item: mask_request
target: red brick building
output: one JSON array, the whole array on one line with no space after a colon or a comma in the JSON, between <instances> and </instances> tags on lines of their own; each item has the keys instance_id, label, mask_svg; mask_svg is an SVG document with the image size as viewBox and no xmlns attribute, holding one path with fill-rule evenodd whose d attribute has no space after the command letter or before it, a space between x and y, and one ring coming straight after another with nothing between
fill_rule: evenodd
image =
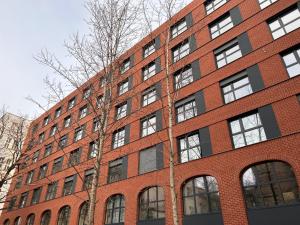
<instances>
[{"instance_id":1,"label":"red brick building","mask_svg":"<svg viewBox=\"0 0 300 225\"><path fill-rule=\"evenodd\" d=\"M175 175L179 220L182 225L210 224L221 225L300 225L300 199L299 195L300 171L300 109L299 105L300 75L300 2L296 0L199 0L191 3L172 18L171 39L173 86L172 92L176 92L174 136L177 144ZM115 93L120 95L120 102L111 113L124 122L112 134L101 165L95 221L98 225L109 224L132 225L173 224L169 186L168 137L166 127L166 90L163 51L165 24L127 51L124 57L124 70L119 79L120 83ZM0 224L41 224L46 225L85 224L80 216L84 211L84 202L88 195L83 189L83 180L88 180L89 171L92 167L93 115L85 110L85 99L90 93L86 89L82 96L81 92L74 92L32 123L32 131L39 143L28 150L31 156L26 167L21 169L15 176L6 207L0 219ZM102 90L98 79L91 81L100 96ZM69 162L76 162L80 177L72 167L68 167ZM57 134L55 126L66 127ZM58 150L58 142L64 146L64 151ZM79 123L73 124L74 118L79 118Z\"/></svg>"}]
</instances>

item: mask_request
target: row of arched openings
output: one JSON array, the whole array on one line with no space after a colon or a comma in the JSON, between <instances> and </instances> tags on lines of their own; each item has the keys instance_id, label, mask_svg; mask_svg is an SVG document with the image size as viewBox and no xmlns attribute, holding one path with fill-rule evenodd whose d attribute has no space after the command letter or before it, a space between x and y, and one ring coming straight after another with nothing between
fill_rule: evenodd
<instances>
[{"instance_id":1,"label":"row of arched openings","mask_svg":"<svg viewBox=\"0 0 300 225\"><path fill-rule=\"evenodd\" d=\"M298 184L291 166L286 163L279 161L273 161L256 164L250 167L244 171L241 178L246 205L248 209L260 207L269 207L297 203L300 201ZM220 212L220 201L218 184L216 179L211 176L199 176L188 180L184 184L182 190L183 208L185 216L206 214ZM139 221L147 220L160 219L165 218L165 201L163 188L158 186L145 188L139 195ZM124 222L125 208L125 200L123 195L119 194L110 197L106 204L105 224L118 224ZM59 211L57 221L57 225L69 225L71 211L71 207L67 205L62 207ZM84 202L80 207L79 214L78 225L86 225L88 207L88 203ZM49 225L51 217L51 211L47 210L42 215L40 225ZM27 218L26 225L34 225L35 214L30 214ZM21 225L21 217L17 217L14 221L14 225ZM9 220L5 220L4 225L10 225Z\"/></svg>"}]
</instances>

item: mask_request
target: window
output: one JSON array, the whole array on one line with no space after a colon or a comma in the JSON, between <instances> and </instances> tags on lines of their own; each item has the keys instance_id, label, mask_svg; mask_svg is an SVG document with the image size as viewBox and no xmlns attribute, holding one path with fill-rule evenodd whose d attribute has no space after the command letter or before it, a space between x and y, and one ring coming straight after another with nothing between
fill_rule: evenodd
<instances>
[{"instance_id":1,"label":"window","mask_svg":"<svg viewBox=\"0 0 300 225\"><path fill-rule=\"evenodd\" d=\"M44 126L48 125L50 121L50 116L48 116L44 118L43 125Z\"/></svg>"},{"instance_id":2,"label":"window","mask_svg":"<svg viewBox=\"0 0 300 225\"><path fill-rule=\"evenodd\" d=\"M126 116L127 114L127 106L128 108L127 104L127 101L117 106L116 107L116 119L118 120Z\"/></svg>"},{"instance_id":3,"label":"window","mask_svg":"<svg viewBox=\"0 0 300 225\"><path fill-rule=\"evenodd\" d=\"M131 62L129 57L128 59L125 60L122 65L120 70L121 74L125 73L126 71L130 69Z\"/></svg>"},{"instance_id":4,"label":"window","mask_svg":"<svg viewBox=\"0 0 300 225\"><path fill-rule=\"evenodd\" d=\"M235 148L239 148L248 145L254 144L263 141L267 139L266 136L264 128L261 122L260 116L258 112L256 112L249 115L243 116L230 122L230 126L231 130L233 143Z\"/></svg>"},{"instance_id":5,"label":"window","mask_svg":"<svg viewBox=\"0 0 300 225\"><path fill-rule=\"evenodd\" d=\"M42 189L42 187L40 187L35 189L34 188L31 202L31 205L37 204L39 202L40 196Z\"/></svg>"},{"instance_id":6,"label":"window","mask_svg":"<svg viewBox=\"0 0 300 225\"><path fill-rule=\"evenodd\" d=\"M176 115L177 121L178 123L194 117L198 115L195 98L193 96L186 99L175 104L176 111Z\"/></svg>"},{"instance_id":7,"label":"window","mask_svg":"<svg viewBox=\"0 0 300 225\"><path fill-rule=\"evenodd\" d=\"M157 128L156 127L156 123L157 123L156 119L156 115L154 114L155 115L150 115L146 117L141 120L141 127L142 131L141 132L141 136L144 137L153 133L155 133Z\"/></svg>"},{"instance_id":8,"label":"window","mask_svg":"<svg viewBox=\"0 0 300 225\"><path fill-rule=\"evenodd\" d=\"M155 86L153 86L145 90L142 94L142 106L146 106L156 101L158 98L157 90Z\"/></svg>"},{"instance_id":9,"label":"window","mask_svg":"<svg viewBox=\"0 0 300 225\"><path fill-rule=\"evenodd\" d=\"M200 137L199 133L191 133L179 138L178 141L179 148L180 152L180 159L181 163L187 162L189 161L198 159L202 157L201 147L200 142Z\"/></svg>"},{"instance_id":10,"label":"window","mask_svg":"<svg viewBox=\"0 0 300 225\"><path fill-rule=\"evenodd\" d=\"M81 204L79 211L79 216L78 225L87 225L87 224L86 220L87 222L88 210L88 202L85 202Z\"/></svg>"},{"instance_id":11,"label":"window","mask_svg":"<svg viewBox=\"0 0 300 225\"><path fill-rule=\"evenodd\" d=\"M75 189L76 177L76 175L71 175L73 176L66 177L64 183L63 192L63 196L69 195L73 193Z\"/></svg>"},{"instance_id":12,"label":"window","mask_svg":"<svg viewBox=\"0 0 300 225\"><path fill-rule=\"evenodd\" d=\"M6 219L3 224L4 225L10 225L10 220L8 219Z\"/></svg>"},{"instance_id":13,"label":"window","mask_svg":"<svg viewBox=\"0 0 300 225\"><path fill-rule=\"evenodd\" d=\"M56 159L55 158L52 169L52 174L54 174L60 171L61 171L63 163L63 157L60 157Z\"/></svg>"},{"instance_id":14,"label":"window","mask_svg":"<svg viewBox=\"0 0 300 225\"><path fill-rule=\"evenodd\" d=\"M81 119L88 115L88 106L86 105L82 107L81 107L79 111L79 119Z\"/></svg>"},{"instance_id":15,"label":"window","mask_svg":"<svg viewBox=\"0 0 300 225\"><path fill-rule=\"evenodd\" d=\"M143 54L144 58L148 57L150 55L155 52L156 48L155 50L155 40L153 40L150 42L145 46L144 46L143 50Z\"/></svg>"},{"instance_id":16,"label":"window","mask_svg":"<svg viewBox=\"0 0 300 225\"><path fill-rule=\"evenodd\" d=\"M190 53L190 49L189 40L187 39L185 40L181 43L173 48L172 49L172 54L173 62L177 62L178 61L189 54Z\"/></svg>"},{"instance_id":17,"label":"window","mask_svg":"<svg viewBox=\"0 0 300 225\"><path fill-rule=\"evenodd\" d=\"M99 108L103 105L104 101L104 96L102 95L100 96L98 96L96 102L96 107Z\"/></svg>"},{"instance_id":18,"label":"window","mask_svg":"<svg viewBox=\"0 0 300 225\"><path fill-rule=\"evenodd\" d=\"M24 208L26 206L28 195L30 193L26 192L24 193L22 193L20 199L19 204L19 208Z\"/></svg>"},{"instance_id":19,"label":"window","mask_svg":"<svg viewBox=\"0 0 300 225\"><path fill-rule=\"evenodd\" d=\"M56 123L55 125L51 127L49 137L50 135L50 137L55 135L58 129L58 128Z\"/></svg>"},{"instance_id":20,"label":"window","mask_svg":"<svg viewBox=\"0 0 300 225\"><path fill-rule=\"evenodd\" d=\"M70 206L63 206L59 211L57 223L57 225L69 225L70 214L71 210Z\"/></svg>"},{"instance_id":21,"label":"window","mask_svg":"<svg viewBox=\"0 0 300 225\"><path fill-rule=\"evenodd\" d=\"M61 114L62 110L62 107L58 107L60 108L56 109L55 113L54 118L58 118Z\"/></svg>"},{"instance_id":22,"label":"window","mask_svg":"<svg viewBox=\"0 0 300 225\"><path fill-rule=\"evenodd\" d=\"M17 197L15 196L11 198L9 202L8 209L8 211L12 211L10 210L14 209L15 205L16 207Z\"/></svg>"},{"instance_id":23,"label":"window","mask_svg":"<svg viewBox=\"0 0 300 225\"><path fill-rule=\"evenodd\" d=\"M21 188L22 184L23 178L22 176L18 176L17 179L15 186L15 189L17 189Z\"/></svg>"},{"instance_id":24,"label":"window","mask_svg":"<svg viewBox=\"0 0 300 225\"><path fill-rule=\"evenodd\" d=\"M220 203L218 186L217 182L215 178L211 176L200 176L202 177L197 177L190 180L186 182L186 183L183 187L183 195L184 211L184 215L206 214L211 213L215 213L220 211Z\"/></svg>"},{"instance_id":25,"label":"window","mask_svg":"<svg viewBox=\"0 0 300 225\"><path fill-rule=\"evenodd\" d=\"M234 26L230 13L226 13L226 14L212 24L210 26L210 31L212 39L213 39L219 36L224 33L230 29Z\"/></svg>"},{"instance_id":26,"label":"window","mask_svg":"<svg viewBox=\"0 0 300 225\"><path fill-rule=\"evenodd\" d=\"M175 72L174 76L175 80L175 88L178 89L179 89L193 82L194 80L192 69L192 67L190 64L182 69L176 72Z\"/></svg>"},{"instance_id":27,"label":"window","mask_svg":"<svg viewBox=\"0 0 300 225\"><path fill-rule=\"evenodd\" d=\"M269 162L260 163L250 167L246 170L244 172L242 176L242 181L244 193L244 197L246 202L247 208L270 207L278 206L287 205L300 202L298 185L292 168L286 163L279 161L271 161Z\"/></svg>"},{"instance_id":28,"label":"window","mask_svg":"<svg viewBox=\"0 0 300 225\"><path fill-rule=\"evenodd\" d=\"M270 21L269 24L270 29L273 37L273 39L277 39L295 30L300 27L300 12L298 8L294 8L278 16L276 19Z\"/></svg>"},{"instance_id":29,"label":"window","mask_svg":"<svg viewBox=\"0 0 300 225\"><path fill-rule=\"evenodd\" d=\"M129 90L129 82L127 78L126 80L120 83L118 87L118 94L121 95L125 93Z\"/></svg>"},{"instance_id":30,"label":"window","mask_svg":"<svg viewBox=\"0 0 300 225\"><path fill-rule=\"evenodd\" d=\"M41 166L40 167L38 179L42 179L46 177L47 170L48 168L48 164L45 164Z\"/></svg>"},{"instance_id":31,"label":"window","mask_svg":"<svg viewBox=\"0 0 300 225\"><path fill-rule=\"evenodd\" d=\"M113 161L109 162L108 182L109 183L116 182L126 178L127 176L127 157L123 157Z\"/></svg>"},{"instance_id":32,"label":"window","mask_svg":"<svg viewBox=\"0 0 300 225\"><path fill-rule=\"evenodd\" d=\"M229 103L251 94L253 93L252 87L248 76L246 72L242 72L232 77L231 77L227 80L223 81L223 85L221 86L224 98L225 104Z\"/></svg>"},{"instance_id":33,"label":"window","mask_svg":"<svg viewBox=\"0 0 300 225\"><path fill-rule=\"evenodd\" d=\"M277 1L278 0L258 0L259 4L260 4L260 8L263 9Z\"/></svg>"},{"instance_id":34,"label":"window","mask_svg":"<svg viewBox=\"0 0 300 225\"><path fill-rule=\"evenodd\" d=\"M242 57L242 52L240 48L239 44L237 40L233 40L215 51L215 56L217 63L217 67L220 68Z\"/></svg>"},{"instance_id":35,"label":"window","mask_svg":"<svg viewBox=\"0 0 300 225\"><path fill-rule=\"evenodd\" d=\"M44 157L45 157L49 156L52 152L52 144L52 143L45 146Z\"/></svg>"},{"instance_id":36,"label":"window","mask_svg":"<svg viewBox=\"0 0 300 225\"><path fill-rule=\"evenodd\" d=\"M118 130L113 133L113 148L115 149L124 145L125 143L125 132L126 134L125 128L122 128Z\"/></svg>"},{"instance_id":37,"label":"window","mask_svg":"<svg viewBox=\"0 0 300 225\"><path fill-rule=\"evenodd\" d=\"M43 142L45 137L45 133L44 132L40 134L39 137L39 143L42 143Z\"/></svg>"},{"instance_id":38,"label":"window","mask_svg":"<svg viewBox=\"0 0 300 225\"><path fill-rule=\"evenodd\" d=\"M21 217L17 217L14 221L14 225L21 225L22 219L21 221Z\"/></svg>"},{"instance_id":39,"label":"window","mask_svg":"<svg viewBox=\"0 0 300 225\"><path fill-rule=\"evenodd\" d=\"M47 210L43 212L41 219L41 224L39 225L49 225L50 223L51 215L51 211L49 210Z\"/></svg>"},{"instance_id":40,"label":"window","mask_svg":"<svg viewBox=\"0 0 300 225\"><path fill-rule=\"evenodd\" d=\"M150 63L144 67L143 67L142 71L143 75L143 79L144 81L148 79L156 74L156 65L155 61L154 61Z\"/></svg>"},{"instance_id":41,"label":"window","mask_svg":"<svg viewBox=\"0 0 300 225\"><path fill-rule=\"evenodd\" d=\"M289 76L291 78L299 75L300 73L300 47L298 47L292 50L291 50L283 55L282 56L283 60Z\"/></svg>"},{"instance_id":42,"label":"window","mask_svg":"<svg viewBox=\"0 0 300 225\"><path fill-rule=\"evenodd\" d=\"M94 118L93 121L93 132L95 132L99 130L100 128L100 118L98 117L99 118Z\"/></svg>"},{"instance_id":43,"label":"window","mask_svg":"<svg viewBox=\"0 0 300 225\"><path fill-rule=\"evenodd\" d=\"M55 182L49 183L48 186L46 195L46 199L44 200L51 200L55 198L56 196L57 187L58 183L56 180Z\"/></svg>"},{"instance_id":44,"label":"window","mask_svg":"<svg viewBox=\"0 0 300 225\"><path fill-rule=\"evenodd\" d=\"M26 223L26 225L34 225L35 215L34 214L30 214L27 218Z\"/></svg>"},{"instance_id":45,"label":"window","mask_svg":"<svg viewBox=\"0 0 300 225\"><path fill-rule=\"evenodd\" d=\"M75 105L76 103L76 97L73 97L73 98L69 100L68 105L68 110L72 109Z\"/></svg>"},{"instance_id":46,"label":"window","mask_svg":"<svg viewBox=\"0 0 300 225\"><path fill-rule=\"evenodd\" d=\"M217 9L223 5L228 1L226 0L209 0L211 1L206 1L205 6L207 15L210 14Z\"/></svg>"},{"instance_id":47,"label":"window","mask_svg":"<svg viewBox=\"0 0 300 225\"><path fill-rule=\"evenodd\" d=\"M59 141L59 148L63 149L63 148L67 146L68 139L68 135L65 135L61 137Z\"/></svg>"},{"instance_id":48,"label":"window","mask_svg":"<svg viewBox=\"0 0 300 225\"><path fill-rule=\"evenodd\" d=\"M79 148L76 149L70 152L70 154L68 164L69 167L72 166L78 165L80 163L81 149Z\"/></svg>"},{"instance_id":49,"label":"window","mask_svg":"<svg viewBox=\"0 0 300 225\"><path fill-rule=\"evenodd\" d=\"M34 174L34 170L32 170L27 173L26 184L31 184L33 181Z\"/></svg>"},{"instance_id":50,"label":"window","mask_svg":"<svg viewBox=\"0 0 300 225\"><path fill-rule=\"evenodd\" d=\"M93 176L95 172L95 169L88 169L90 170L86 170L84 174L84 179L83 190L86 190L91 188L92 186Z\"/></svg>"},{"instance_id":51,"label":"window","mask_svg":"<svg viewBox=\"0 0 300 225\"><path fill-rule=\"evenodd\" d=\"M139 156L139 174L142 174L160 169L164 168L163 167L163 144L159 144L143 150L141 150Z\"/></svg>"},{"instance_id":52,"label":"window","mask_svg":"<svg viewBox=\"0 0 300 225\"><path fill-rule=\"evenodd\" d=\"M164 196L164 192L162 187L154 186L156 187L152 187L148 188L141 193L140 192L139 201L139 220L143 221L144 220L150 220L164 218L165 216L165 208L164 203L165 205Z\"/></svg>"},{"instance_id":53,"label":"window","mask_svg":"<svg viewBox=\"0 0 300 225\"><path fill-rule=\"evenodd\" d=\"M64 126L63 124L64 128L65 128L69 127L71 124L71 115L70 115L65 118L64 119Z\"/></svg>"},{"instance_id":54,"label":"window","mask_svg":"<svg viewBox=\"0 0 300 225\"><path fill-rule=\"evenodd\" d=\"M74 142L81 140L84 136L85 134L85 125L84 125L82 126L81 126L75 129L74 136Z\"/></svg>"},{"instance_id":55,"label":"window","mask_svg":"<svg viewBox=\"0 0 300 225\"><path fill-rule=\"evenodd\" d=\"M83 99L86 99L90 97L91 95L91 87L84 89L83 92Z\"/></svg>"},{"instance_id":56,"label":"window","mask_svg":"<svg viewBox=\"0 0 300 225\"><path fill-rule=\"evenodd\" d=\"M97 144L98 146L98 141L92 141L91 143L90 141L89 148L88 159L95 158L97 155L98 151L98 147Z\"/></svg>"},{"instance_id":57,"label":"window","mask_svg":"<svg viewBox=\"0 0 300 225\"><path fill-rule=\"evenodd\" d=\"M178 36L180 34L187 30L187 23L185 19L186 18L183 18L174 25L171 28L171 37L174 38Z\"/></svg>"},{"instance_id":58,"label":"window","mask_svg":"<svg viewBox=\"0 0 300 225\"><path fill-rule=\"evenodd\" d=\"M106 210L106 215L105 224L115 224L124 223L125 207L125 203L124 196L119 194L120 195L115 195L110 197L107 201Z\"/></svg>"}]
</instances>

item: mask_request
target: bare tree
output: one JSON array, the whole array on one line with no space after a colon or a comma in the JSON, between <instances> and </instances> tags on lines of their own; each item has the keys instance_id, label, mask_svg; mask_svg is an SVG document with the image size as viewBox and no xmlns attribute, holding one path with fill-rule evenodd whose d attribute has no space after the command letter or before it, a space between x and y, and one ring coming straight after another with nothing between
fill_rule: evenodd
<instances>
[{"instance_id":1,"label":"bare tree","mask_svg":"<svg viewBox=\"0 0 300 225\"><path fill-rule=\"evenodd\" d=\"M189 1L183 0L159 0L152 2L147 1L143 0L142 8L146 26L145 32L151 33L153 31L153 27L156 27L160 25L164 22L166 22L165 30L163 33L165 41L164 46L164 56L165 78L167 98L167 118L165 118L167 124L167 128L169 143L169 185L171 197L172 209L173 225L179 225L178 212L178 208L177 195L175 187L175 172L174 168L175 164L175 147L173 132L173 128L175 115L174 108L174 101L176 97L176 93L172 92L171 88L172 76L170 71L170 67L172 63L171 58L170 50L171 30L171 19L174 15L174 14L184 7Z\"/></svg>"},{"instance_id":2,"label":"bare tree","mask_svg":"<svg viewBox=\"0 0 300 225\"><path fill-rule=\"evenodd\" d=\"M61 82L85 95L86 88L89 88L89 96L85 99L88 103L91 112L94 116L94 120L97 121L96 137L96 142L97 154L94 163L94 170L91 188L87 189L88 197L88 210L86 223L90 225L94 225L94 217L97 200L97 190L100 173L100 167L106 140L116 127L121 124L116 123L110 124L110 120L112 116L111 109L118 99L112 94L120 78L119 74L122 69L122 61L125 56L121 56L135 41L137 37L138 27L136 22L138 10L138 5L133 0L88 0L85 5L89 13L89 17L86 22L89 28L89 33L82 36L78 34L73 35L70 41L65 43L66 50L74 63L67 67L61 60L47 50L43 50L35 59L40 63L50 68L58 79L52 79L48 78L44 81L50 91L48 99L49 105L62 99L66 91L62 87ZM98 83L101 79L103 86L103 96L99 99L97 88L93 86L93 83ZM32 98L27 98L43 109L45 108ZM76 166L72 167L76 170Z\"/></svg>"},{"instance_id":3,"label":"bare tree","mask_svg":"<svg viewBox=\"0 0 300 225\"><path fill-rule=\"evenodd\" d=\"M5 184L9 184L14 174L14 170L19 168L23 157L27 153L22 153L21 150L24 142L28 127L28 122L25 117L21 117L8 113L5 107L3 105L0 115L0 150L1 154L0 161L1 159L0 170L0 203L4 202L8 188Z\"/></svg>"}]
</instances>

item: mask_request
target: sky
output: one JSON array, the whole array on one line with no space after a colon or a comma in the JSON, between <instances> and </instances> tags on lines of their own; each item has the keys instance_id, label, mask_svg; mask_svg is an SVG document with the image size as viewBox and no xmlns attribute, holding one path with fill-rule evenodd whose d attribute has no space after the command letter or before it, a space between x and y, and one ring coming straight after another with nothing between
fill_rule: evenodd
<instances>
[{"instance_id":1,"label":"sky","mask_svg":"<svg viewBox=\"0 0 300 225\"><path fill-rule=\"evenodd\" d=\"M41 113L37 106L25 99L29 95L43 103L42 95L46 95L45 85L43 83L44 78L51 73L47 68L37 62L33 57L39 53L41 49L47 48L49 51L53 52L60 58L65 57L66 53L63 47L63 43L74 33L78 32L83 32L87 29L84 20L87 12L84 7L84 0L0 0L0 108L4 105L8 107L8 111L17 114L27 115L31 117L34 117Z\"/></svg>"}]
</instances>

